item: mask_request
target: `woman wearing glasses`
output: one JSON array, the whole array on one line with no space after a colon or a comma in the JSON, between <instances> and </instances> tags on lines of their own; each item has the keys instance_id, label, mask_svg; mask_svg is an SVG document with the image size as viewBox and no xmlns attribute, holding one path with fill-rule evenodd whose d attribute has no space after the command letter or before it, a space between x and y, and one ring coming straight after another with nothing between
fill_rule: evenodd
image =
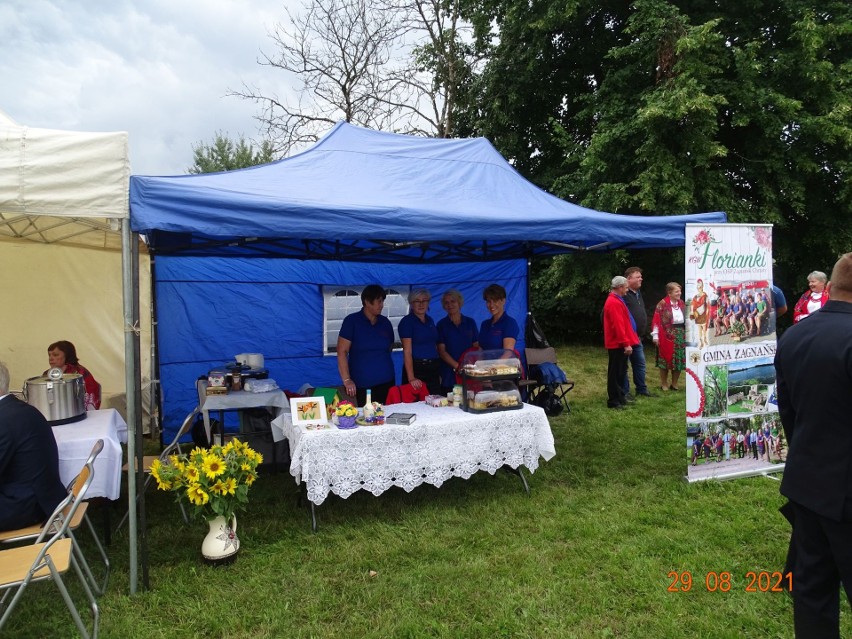
<instances>
[{"instance_id":1,"label":"woman wearing glasses","mask_svg":"<svg viewBox=\"0 0 852 639\"><path fill-rule=\"evenodd\" d=\"M415 390L420 390L425 384L430 394L439 394L441 389L440 376L440 361L437 348L438 334L435 322L427 313L431 296L427 289L417 288L411 291L408 297L410 308L409 314L399 321L398 332L403 348L403 364L402 384L410 383Z\"/></svg>"}]
</instances>

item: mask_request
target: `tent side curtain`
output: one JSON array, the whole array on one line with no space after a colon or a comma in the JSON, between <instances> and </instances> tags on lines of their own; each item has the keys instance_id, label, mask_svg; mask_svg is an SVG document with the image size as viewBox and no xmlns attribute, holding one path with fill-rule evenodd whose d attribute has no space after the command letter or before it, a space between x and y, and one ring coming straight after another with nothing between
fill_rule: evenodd
<instances>
[{"instance_id":1,"label":"tent side curtain","mask_svg":"<svg viewBox=\"0 0 852 639\"><path fill-rule=\"evenodd\" d=\"M340 123L312 148L299 155L269 164L225 173L164 177L133 176L129 185L132 229L147 236L153 254L226 255L245 257L281 256L302 259L375 260L391 262L494 260L586 250L683 246L685 223L724 223L724 213L666 216L634 216L598 212L558 199L521 177L485 139L455 140L424 138L371 131Z\"/></svg>"},{"instance_id":2,"label":"tent side curtain","mask_svg":"<svg viewBox=\"0 0 852 639\"><path fill-rule=\"evenodd\" d=\"M445 316L440 297L449 288L457 288L464 297L463 314L473 318L478 325L489 316L481 295L488 284L499 283L507 289L506 312L517 320L521 329L517 348L523 353L527 303L526 260L516 260L454 264L373 264L315 260L309 262L276 258L250 260L214 257L165 256L156 259L155 277L159 358L164 410L164 431L167 440L179 426L183 417L198 403L195 380L245 352L263 353L265 366L281 388L296 392L305 382L315 387L340 385L336 355L328 351L323 286L360 288L374 282L387 287L426 288L432 295L429 313L436 323ZM397 380L401 380L402 362L401 351L393 354ZM354 309L361 308L360 298L353 298Z\"/></svg>"}]
</instances>

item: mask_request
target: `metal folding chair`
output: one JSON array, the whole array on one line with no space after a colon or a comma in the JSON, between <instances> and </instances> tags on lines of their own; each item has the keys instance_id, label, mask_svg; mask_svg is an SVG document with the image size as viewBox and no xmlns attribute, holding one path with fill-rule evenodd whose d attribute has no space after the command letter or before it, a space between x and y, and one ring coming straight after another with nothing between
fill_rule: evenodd
<instances>
[{"instance_id":1,"label":"metal folding chair","mask_svg":"<svg viewBox=\"0 0 852 639\"><path fill-rule=\"evenodd\" d=\"M176 451L180 454L182 451L180 445L180 441L183 437L191 432L195 417L200 413L197 406L184 420L176 435L169 445L164 448L160 455L156 456L143 456L143 470L147 475L143 485L137 496L137 501L141 496L142 492L146 490L149 485L154 479L150 472L153 461L158 459L162 462L166 461L170 455ZM189 522L188 515L182 503L179 504L185 524ZM124 515L117 526L119 531L127 519L129 514L129 509ZM130 467L130 461L122 467L124 472L128 472Z\"/></svg>"},{"instance_id":2,"label":"metal folding chair","mask_svg":"<svg viewBox=\"0 0 852 639\"><path fill-rule=\"evenodd\" d=\"M563 381L546 381L541 372L542 364L551 364L558 368L556 352L552 346L545 348L529 348L525 349L528 371L528 379L522 380L521 387L527 392L527 403L541 406L551 416L559 414L564 410L570 413L570 407L567 397L567 393L574 388L575 382L566 377Z\"/></svg>"},{"instance_id":3,"label":"metal folding chair","mask_svg":"<svg viewBox=\"0 0 852 639\"><path fill-rule=\"evenodd\" d=\"M75 510L72 517L67 511L64 517L69 518L68 535L72 540L72 548L85 574L94 593L99 596L105 592L110 574L110 565L108 557L87 513L89 503L82 500ZM98 550L104 565L104 572L101 583L95 578L89 565L85 558L78 540L74 534L84 522L88 528ZM0 532L0 543L9 544L38 538L52 522L48 521L45 525L36 525L16 530ZM80 500L79 494L85 481L81 473L68 486L68 494L73 494L76 500ZM103 449L103 440L97 440L84 466L93 465L97 457Z\"/></svg>"},{"instance_id":4,"label":"metal folding chair","mask_svg":"<svg viewBox=\"0 0 852 639\"><path fill-rule=\"evenodd\" d=\"M78 490L69 492L65 499L57 506L33 544L8 549L0 550L0 589L3 593L0 603L0 631L5 624L30 583L49 579L54 581L82 636L86 639L96 639L99 625L99 611L95 597L73 549L75 542L69 534L70 524L81 505L94 477L94 460L103 448L103 441L98 439L85 466L74 483L79 483ZM91 633L83 622L61 576L68 572L69 567L74 567L89 603L93 619Z\"/></svg>"}]
</instances>

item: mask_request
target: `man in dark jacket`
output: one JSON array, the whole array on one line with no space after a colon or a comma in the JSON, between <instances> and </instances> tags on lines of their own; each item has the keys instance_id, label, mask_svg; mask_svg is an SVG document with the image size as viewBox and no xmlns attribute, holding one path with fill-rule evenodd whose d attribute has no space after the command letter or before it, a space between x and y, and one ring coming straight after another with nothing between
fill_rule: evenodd
<instances>
[{"instance_id":1,"label":"man in dark jacket","mask_svg":"<svg viewBox=\"0 0 852 639\"><path fill-rule=\"evenodd\" d=\"M848 402L852 388L852 253L847 253L835 264L828 290L829 300L818 313L788 329L779 340L775 361L779 413L789 446L781 492L789 501L785 508L793 527L789 557L794 605L794 622L797 637L839 637L839 584L843 583L847 596L852 604L852 426L852 414Z\"/></svg>"},{"instance_id":2,"label":"man in dark jacket","mask_svg":"<svg viewBox=\"0 0 852 639\"><path fill-rule=\"evenodd\" d=\"M633 266L626 269L624 275L627 280L628 288L624 298L630 313L636 325L636 332L639 339L638 343L633 346L628 360L633 372L633 379L636 395L651 396L646 384L646 362L642 340L647 332L647 311L641 293L641 288L643 279L640 267ZM623 387L626 398L631 399L629 377L625 372Z\"/></svg>"},{"instance_id":3,"label":"man in dark jacket","mask_svg":"<svg viewBox=\"0 0 852 639\"><path fill-rule=\"evenodd\" d=\"M61 482L59 474L57 445L51 428L41 413L35 408L19 400L9 393L9 373L7 367L0 361L0 530L12 530L44 522L67 493Z\"/></svg>"}]
</instances>

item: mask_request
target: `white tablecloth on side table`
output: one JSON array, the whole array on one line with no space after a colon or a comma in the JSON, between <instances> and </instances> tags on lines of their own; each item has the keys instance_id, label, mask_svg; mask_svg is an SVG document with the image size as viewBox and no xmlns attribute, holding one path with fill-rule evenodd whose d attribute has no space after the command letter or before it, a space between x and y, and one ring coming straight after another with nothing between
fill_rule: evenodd
<instances>
[{"instance_id":1,"label":"white tablecloth on side table","mask_svg":"<svg viewBox=\"0 0 852 639\"><path fill-rule=\"evenodd\" d=\"M279 412L284 409L289 409L289 400L283 391L279 390L257 393L242 391L234 391L221 395L205 395L201 400L200 408L208 438L211 434L209 418L209 412L216 410L240 410L248 408L266 407L275 409Z\"/></svg>"},{"instance_id":2,"label":"white tablecloth on side table","mask_svg":"<svg viewBox=\"0 0 852 639\"><path fill-rule=\"evenodd\" d=\"M123 463L121 443L127 443L127 425L119 413L114 408L88 411L86 419L78 422L51 427L58 446L60 478L66 487L79 473L83 467L95 442L99 439L104 439L104 448L96 460L94 478L86 497L106 497L112 500L119 498Z\"/></svg>"},{"instance_id":3,"label":"white tablecloth on side table","mask_svg":"<svg viewBox=\"0 0 852 639\"><path fill-rule=\"evenodd\" d=\"M385 413L400 412L417 414L416 421L410 425L361 426L352 430L307 430L305 426L293 427L289 413L284 413L273 421L273 437L277 440L288 438L291 452L291 473L298 483L305 481L308 499L319 506L331 492L345 499L361 488L377 496L392 486L399 486L408 491L425 482L437 486L452 477L468 478L481 469L493 474L505 464L515 468L526 466L532 473L538 468L539 456L549 461L555 454L554 439L545 413L541 408L525 404L523 409L483 414L471 414L452 407L434 408L421 403L386 406Z\"/></svg>"}]
</instances>

